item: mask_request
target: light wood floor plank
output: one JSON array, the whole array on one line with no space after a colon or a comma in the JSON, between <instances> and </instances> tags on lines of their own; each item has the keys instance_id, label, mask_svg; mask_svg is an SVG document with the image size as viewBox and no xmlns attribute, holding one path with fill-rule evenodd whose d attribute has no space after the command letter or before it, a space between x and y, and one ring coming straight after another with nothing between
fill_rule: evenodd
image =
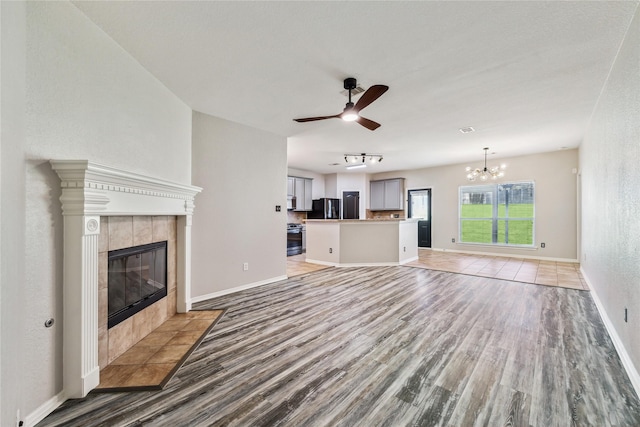
<instances>
[{"instance_id":1,"label":"light wood floor plank","mask_svg":"<svg viewBox=\"0 0 640 427\"><path fill-rule=\"evenodd\" d=\"M640 425L640 404L588 292L408 267L326 269L197 304L197 309L228 309L225 315L161 392L91 394L84 399L70 400L39 424L43 426L429 426L511 425L516 426L585 425Z\"/></svg>"}]
</instances>

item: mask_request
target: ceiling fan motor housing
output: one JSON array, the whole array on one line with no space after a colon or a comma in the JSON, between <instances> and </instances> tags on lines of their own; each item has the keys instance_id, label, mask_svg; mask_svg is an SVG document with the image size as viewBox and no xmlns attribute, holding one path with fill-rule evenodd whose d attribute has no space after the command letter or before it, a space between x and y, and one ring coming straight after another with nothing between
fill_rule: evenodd
<instances>
[{"instance_id":1,"label":"ceiling fan motor housing","mask_svg":"<svg viewBox=\"0 0 640 427\"><path fill-rule=\"evenodd\" d=\"M357 81L355 78L349 77L351 78L346 78L344 81L344 89L348 90L352 90L356 88L357 86Z\"/></svg>"}]
</instances>

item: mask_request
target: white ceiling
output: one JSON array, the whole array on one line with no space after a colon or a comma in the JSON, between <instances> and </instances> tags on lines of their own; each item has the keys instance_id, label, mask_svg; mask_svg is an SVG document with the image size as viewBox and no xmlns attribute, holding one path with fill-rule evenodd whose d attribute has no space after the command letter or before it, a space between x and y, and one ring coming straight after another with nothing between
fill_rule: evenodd
<instances>
[{"instance_id":1,"label":"white ceiling","mask_svg":"<svg viewBox=\"0 0 640 427\"><path fill-rule=\"evenodd\" d=\"M498 158L578 146L639 1L513 2L470 1L388 2L336 1L264 2L187 2L77 2L73 3L192 109L288 137L289 167L324 173L345 172L344 152L384 154L384 161L365 170L370 173L469 162L481 162L485 145ZM343 78L354 76L365 89L374 84L388 85L391 89L360 114L383 125L375 131L336 119L298 124L293 118L339 114L344 107ZM459 127L474 126L475 133L461 134Z\"/></svg>"}]
</instances>

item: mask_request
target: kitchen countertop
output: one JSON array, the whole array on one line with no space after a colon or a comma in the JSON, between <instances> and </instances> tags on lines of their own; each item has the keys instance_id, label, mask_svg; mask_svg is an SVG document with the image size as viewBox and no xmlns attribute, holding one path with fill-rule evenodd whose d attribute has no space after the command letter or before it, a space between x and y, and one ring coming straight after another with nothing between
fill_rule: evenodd
<instances>
[{"instance_id":1,"label":"kitchen countertop","mask_svg":"<svg viewBox=\"0 0 640 427\"><path fill-rule=\"evenodd\" d=\"M395 218L382 218L378 219L349 219L343 220L345 219L340 220L336 219L307 219L306 223L358 223L389 222L404 222L402 221L410 222L417 221L417 219Z\"/></svg>"}]
</instances>

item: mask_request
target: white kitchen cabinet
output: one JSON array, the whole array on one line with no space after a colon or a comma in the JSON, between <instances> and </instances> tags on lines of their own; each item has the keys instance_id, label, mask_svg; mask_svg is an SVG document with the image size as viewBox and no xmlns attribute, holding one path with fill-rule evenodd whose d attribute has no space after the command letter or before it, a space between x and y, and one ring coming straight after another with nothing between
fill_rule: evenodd
<instances>
[{"instance_id":1,"label":"white kitchen cabinet","mask_svg":"<svg viewBox=\"0 0 640 427\"><path fill-rule=\"evenodd\" d=\"M309 211L312 210L312 179L305 179L304 182L305 189L305 193L304 204L305 210Z\"/></svg>"},{"instance_id":2,"label":"white kitchen cabinet","mask_svg":"<svg viewBox=\"0 0 640 427\"><path fill-rule=\"evenodd\" d=\"M295 195L294 189L295 187L295 178L293 177L288 177L287 180L287 197L294 197Z\"/></svg>"},{"instance_id":3,"label":"white kitchen cabinet","mask_svg":"<svg viewBox=\"0 0 640 427\"><path fill-rule=\"evenodd\" d=\"M370 181L370 210L375 211L380 210L384 210L385 188L384 181Z\"/></svg>"},{"instance_id":4,"label":"white kitchen cabinet","mask_svg":"<svg viewBox=\"0 0 640 427\"><path fill-rule=\"evenodd\" d=\"M387 180L371 181L370 184L370 211L393 210L403 210L404 191L404 178L396 178Z\"/></svg>"},{"instance_id":5,"label":"white kitchen cabinet","mask_svg":"<svg viewBox=\"0 0 640 427\"><path fill-rule=\"evenodd\" d=\"M288 188L291 182L292 183L293 189L293 195L296 200L296 206L294 211L308 211L312 210L312 179L308 178L296 177L288 177Z\"/></svg>"}]
</instances>

